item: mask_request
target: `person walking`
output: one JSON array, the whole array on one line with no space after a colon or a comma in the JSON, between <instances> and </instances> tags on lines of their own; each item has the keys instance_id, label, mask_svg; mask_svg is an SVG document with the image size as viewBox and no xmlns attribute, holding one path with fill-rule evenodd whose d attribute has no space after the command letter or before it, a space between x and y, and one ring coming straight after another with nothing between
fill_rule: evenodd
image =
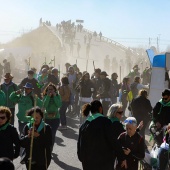
<instances>
[{"instance_id":1,"label":"person walking","mask_svg":"<svg viewBox=\"0 0 170 170\"><path fill-rule=\"evenodd\" d=\"M10 119L12 115L10 109L6 107L2 106L0 106L0 158L3 157L9 158L9 159L13 161L15 159L19 156L20 148L19 136L17 131L15 127L14 126L10 124Z\"/></svg>"},{"instance_id":2,"label":"person walking","mask_svg":"<svg viewBox=\"0 0 170 170\"><path fill-rule=\"evenodd\" d=\"M60 128L59 126L60 130L64 130L67 129L66 113L66 111L69 105L70 101L71 91L68 85L69 83L68 78L66 77L62 77L61 81L62 83L62 84L59 89L59 93L61 97L62 101L62 105L59 110L60 116L61 125Z\"/></svg>"},{"instance_id":3,"label":"person walking","mask_svg":"<svg viewBox=\"0 0 170 170\"><path fill-rule=\"evenodd\" d=\"M11 120L10 121L12 122L9 122L13 125L14 125L15 117L15 103L10 100L9 97L12 92L19 90L18 86L12 81L13 77L10 73L6 73L4 76L4 82L5 83L1 84L1 89L5 94L6 98L5 102L5 106L9 108L12 114Z\"/></svg>"},{"instance_id":4,"label":"person walking","mask_svg":"<svg viewBox=\"0 0 170 170\"><path fill-rule=\"evenodd\" d=\"M38 107L34 107L36 108L31 108L31 109L27 111L27 116L31 117L36 122L31 122L31 121L25 125L23 132L20 139L21 145L24 149L23 150L21 158L21 163L26 165L26 168L29 169L30 154L30 150L32 149L31 168L31 170L47 170L49 165L50 165L51 159L52 138L52 136L51 127L47 124L45 123L43 119L44 115L43 111ZM31 148L31 140L32 136L34 137L33 140L33 148ZM33 127L34 129L34 134L33 131Z\"/></svg>"},{"instance_id":5,"label":"person walking","mask_svg":"<svg viewBox=\"0 0 170 170\"><path fill-rule=\"evenodd\" d=\"M97 94L97 97L100 98L100 99L102 103L104 116L108 115L107 114L108 108L109 110L109 106L111 103L111 81L108 77L107 79L108 74L104 71L103 70L100 74L101 82L101 86L99 90L99 94Z\"/></svg>"},{"instance_id":6,"label":"person walking","mask_svg":"<svg viewBox=\"0 0 170 170\"><path fill-rule=\"evenodd\" d=\"M45 122L51 126L52 130L52 147L54 146L55 138L56 133L60 123L60 119L59 108L61 107L62 103L61 96L58 94L56 86L52 84L49 84L45 89L43 93L43 107L45 110Z\"/></svg>"},{"instance_id":7,"label":"person walking","mask_svg":"<svg viewBox=\"0 0 170 170\"><path fill-rule=\"evenodd\" d=\"M18 111L17 115L18 119L18 127L20 134L22 133L23 129L26 124L28 120L26 117L26 111L30 109L34 106L34 102L36 99L37 106L42 107L42 101L34 94L33 93L33 86L32 84L27 82L25 85L24 87L23 85L24 90L22 93L22 90L18 90L11 93L9 97L10 100L15 103L18 103Z\"/></svg>"},{"instance_id":8,"label":"person walking","mask_svg":"<svg viewBox=\"0 0 170 170\"><path fill-rule=\"evenodd\" d=\"M145 140L145 130L150 119L151 119L150 117L152 109L152 107L150 101L147 97L148 97L147 91L143 89L144 90L140 90L139 93L138 97L132 100L131 105L132 112L134 117L136 118L137 122L143 121L143 127L140 132L140 133L144 140Z\"/></svg>"},{"instance_id":9,"label":"person walking","mask_svg":"<svg viewBox=\"0 0 170 170\"><path fill-rule=\"evenodd\" d=\"M110 120L106 117L104 117L103 112L103 110L101 102L97 100L95 100L90 103L84 104L82 112L85 117L88 117L86 121L84 122L80 128L79 133L78 143L77 146L78 150L77 151L79 160L82 162L83 170L110 170L114 169L114 152L118 153L117 154L118 159L121 163L122 167L126 167L126 161L124 157L123 151L121 147L117 141L112 131L112 124ZM91 115L89 115L90 113L91 111Z\"/></svg>"},{"instance_id":10,"label":"person walking","mask_svg":"<svg viewBox=\"0 0 170 170\"><path fill-rule=\"evenodd\" d=\"M126 77L123 79L123 83L121 89L121 99L122 105L123 107L122 108L124 113L124 115L127 107L128 102L127 98L128 94L130 91L130 78Z\"/></svg>"},{"instance_id":11,"label":"person walking","mask_svg":"<svg viewBox=\"0 0 170 170\"><path fill-rule=\"evenodd\" d=\"M92 101L93 100L92 96L93 98L93 92L94 94L96 90L95 89L94 83L92 82L90 78L90 74L87 72L86 71L80 80L78 86L76 88L77 92L78 90L80 94L79 97L79 102L80 110L78 114L79 116L80 114L80 124L81 124L85 121L81 114L80 113L83 105Z\"/></svg>"}]
</instances>

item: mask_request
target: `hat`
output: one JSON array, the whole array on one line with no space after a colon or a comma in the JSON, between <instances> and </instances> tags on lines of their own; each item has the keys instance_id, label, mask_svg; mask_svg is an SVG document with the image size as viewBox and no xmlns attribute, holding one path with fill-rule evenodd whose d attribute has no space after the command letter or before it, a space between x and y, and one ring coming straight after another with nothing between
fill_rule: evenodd
<instances>
[{"instance_id":1,"label":"hat","mask_svg":"<svg viewBox=\"0 0 170 170\"><path fill-rule=\"evenodd\" d=\"M34 74L34 71L32 70L30 70L26 73L30 74Z\"/></svg>"},{"instance_id":2,"label":"hat","mask_svg":"<svg viewBox=\"0 0 170 170\"><path fill-rule=\"evenodd\" d=\"M32 83L27 82L25 85L26 86L22 86L25 88L34 89Z\"/></svg>"},{"instance_id":3,"label":"hat","mask_svg":"<svg viewBox=\"0 0 170 170\"><path fill-rule=\"evenodd\" d=\"M13 77L10 73L6 73L4 77L5 81L7 79L12 79Z\"/></svg>"},{"instance_id":4,"label":"hat","mask_svg":"<svg viewBox=\"0 0 170 170\"><path fill-rule=\"evenodd\" d=\"M103 72L100 72L100 75L108 76L108 75L105 71L101 71Z\"/></svg>"}]
</instances>

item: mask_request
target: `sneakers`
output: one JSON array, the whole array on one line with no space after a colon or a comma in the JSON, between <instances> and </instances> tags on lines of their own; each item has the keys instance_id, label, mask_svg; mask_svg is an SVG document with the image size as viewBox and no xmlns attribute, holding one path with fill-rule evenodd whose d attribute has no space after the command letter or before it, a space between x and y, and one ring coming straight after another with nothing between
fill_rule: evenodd
<instances>
[{"instance_id":1,"label":"sneakers","mask_svg":"<svg viewBox=\"0 0 170 170\"><path fill-rule=\"evenodd\" d=\"M69 128L65 125L61 126L57 129L60 130L67 130Z\"/></svg>"}]
</instances>

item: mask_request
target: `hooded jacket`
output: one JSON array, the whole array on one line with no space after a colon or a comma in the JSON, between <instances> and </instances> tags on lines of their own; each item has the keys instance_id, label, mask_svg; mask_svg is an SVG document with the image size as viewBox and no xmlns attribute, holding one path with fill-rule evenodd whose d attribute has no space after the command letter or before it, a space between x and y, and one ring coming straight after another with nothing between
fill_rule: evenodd
<instances>
[{"instance_id":1,"label":"hooded jacket","mask_svg":"<svg viewBox=\"0 0 170 170\"><path fill-rule=\"evenodd\" d=\"M11 97L9 97L12 102L18 103L18 111L17 116L19 120L19 121L26 122L28 121L26 117L26 111L32 108L33 106L34 108L34 98L32 92L27 95L23 95L23 94L18 95L14 92L12 92L10 96ZM37 99L37 103L36 101L37 107L38 105L41 109L42 105L42 101L38 98Z\"/></svg>"},{"instance_id":2,"label":"hooded jacket","mask_svg":"<svg viewBox=\"0 0 170 170\"><path fill-rule=\"evenodd\" d=\"M11 108L15 108L15 103L10 100L9 97L11 93L18 90L19 89L17 85L15 83L11 82L8 84L3 83L1 86L1 89L5 94L6 95L5 106Z\"/></svg>"}]
</instances>

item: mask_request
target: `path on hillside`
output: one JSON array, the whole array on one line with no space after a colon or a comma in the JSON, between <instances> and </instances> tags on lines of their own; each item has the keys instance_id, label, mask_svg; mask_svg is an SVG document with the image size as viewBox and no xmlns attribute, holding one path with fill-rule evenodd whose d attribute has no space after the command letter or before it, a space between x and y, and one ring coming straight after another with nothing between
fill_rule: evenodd
<instances>
[{"instance_id":1,"label":"path on hillside","mask_svg":"<svg viewBox=\"0 0 170 170\"><path fill-rule=\"evenodd\" d=\"M90 44L90 51L88 60L88 64L87 71L91 73L93 73L94 68L93 67L93 60L96 68L101 68L103 71L104 67L104 60L107 54L108 56L109 54L110 63L110 67L107 71L109 75L114 72L118 72L119 74L119 68L113 69L115 68L111 69L112 63L111 64L113 57L117 58L118 64L118 65L122 66L124 65L121 60L124 60L126 52L125 49L120 48L114 45L103 40L101 42L99 38L98 37L95 41L94 37L93 37ZM80 32L76 32L76 35L74 43L73 57L70 53L70 47L68 43L62 42L65 48L66 50L66 58L63 58L63 61L66 62L70 62L71 64L75 64L77 59L77 64L80 69L80 71L85 71L86 69L86 64L87 60L86 53L86 48L87 42L85 45L84 42L84 37L85 35L88 36L88 33L84 31ZM60 32L53 26L49 27L49 28L53 33L59 37L61 41L62 41L62 32ZM80 43L81 47L80 51L80 55L78 56L77 50L77 46L78 42ZM122 68L122 75L126 75L127 74Z\"/></svg>"}]
</instances>

